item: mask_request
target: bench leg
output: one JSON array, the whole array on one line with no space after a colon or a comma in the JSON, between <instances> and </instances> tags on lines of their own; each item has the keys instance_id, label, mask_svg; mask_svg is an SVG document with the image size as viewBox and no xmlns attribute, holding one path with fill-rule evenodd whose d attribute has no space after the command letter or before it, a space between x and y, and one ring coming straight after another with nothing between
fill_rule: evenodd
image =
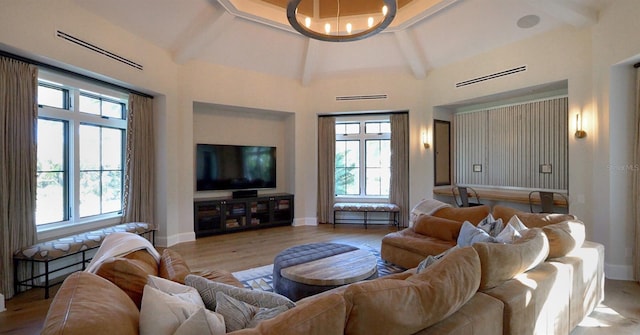
<instances>
[{"instance_id":1,"label":"bench leg","mask_svg":"<svg viewBox=\"0 0 640 335\"><path fill-rule=\"evenodd\" d=\"M45 299L48 299L49 297L49 287L50 289L49 282L49 261L45 261Z\"/></svg>"},{"instance_id":2,"label":"bench leg","mask_svg":"<svg viewBox=\"0 0 640 335\"><path fill-rule=\"evenodd\" d=\"M366 230L367 228L367 220L368 212L366 211L364 211L364 226Z\"/></svg>"}]
</instances>

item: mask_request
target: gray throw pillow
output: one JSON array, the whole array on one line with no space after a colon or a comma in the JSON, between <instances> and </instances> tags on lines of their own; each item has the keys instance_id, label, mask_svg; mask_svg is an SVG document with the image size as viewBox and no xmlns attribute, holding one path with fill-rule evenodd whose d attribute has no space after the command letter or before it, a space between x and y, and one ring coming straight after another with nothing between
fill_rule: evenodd
<instances>
[{"instance_id":1,"label":"gray throw pillow","mask_svg":"<svg viewBox=\"0 0 640 335\"><path fill-rule=\"evenodd\" d=\"M478 223L477 227L482 229L487 232L490 236L494 237L498 236L504 227L504 223L503 223L502 219L496 219L490 214Z\"/></svg>"},{"instance_id":2,"label":"gray throw pillow","mask_svg":"<svg viewBox=\"0 0 640 335\"><path fill-rule=\"evenodd\" d=\"M457 246L461 247L470 246L478 242L490 242L494 243L497 242L495 238L491 236L484 230L475 226L468 221L465 221L462 226L458 238L457 242Z\"/></svg>"},{"instance_id":3,"label":"gray throw pillow","mask_svg":"<svg viewBox=\"0 0 640 335\"><path fill-rule=\"evenodd\" d=\"M222 283L209 280L205 278L195 275L188 275L185 279L185 284L197 289L207 309L215 311L217 305L216 296L216 292L221 292L229 296L241 301L257 307L272 308L283 306L291 309L296 304L289 299L281 295L271 292L251 290L237 287Z\"/></svg>"},{"instance_id":4,"label":"gray throw pillow","mask_svg":"<svg viewBox=\"0 0 640 335\"><path fill-rule=\"evenodd\" d=\"M216 313L221 314L224 318L227 333L246 328L253 328L261 321L272 318L288 310L288 306L280 306L273 308L260 308L238 300L231 297L221 292L216 292L216 298L217 302Z\"/></svg>"},{"instance_id":5,"label":"gray throw pillow","mask_svg":"<svg viewBox=\"0 0 640 335\"><path fill-rule=\"evenodd\" d=\"M420 273L422 272L431 265L437 262L453 250L454 250L459 246L455 246L437 255L431 255L427 256L424 260L420 262L416 269L416 273Z\"/></svg>"}]
</instances>

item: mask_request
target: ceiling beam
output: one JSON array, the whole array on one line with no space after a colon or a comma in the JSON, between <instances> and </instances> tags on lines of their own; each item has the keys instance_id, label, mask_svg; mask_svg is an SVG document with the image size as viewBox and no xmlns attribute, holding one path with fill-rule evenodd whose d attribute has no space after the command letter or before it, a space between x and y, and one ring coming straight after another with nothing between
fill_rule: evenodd
<instances>
[{"instance_id":1,"label":"ceiling beam","mask_svg":"<svg viewBox=\"0 0 640 335\"><path fill-rule=\"evenodd\" d=\"M404 57L411 69L416 79L424 79L426 76L426 68L423 63L421 55L416 43L406 30L397 31L393 33L395 37L401 51Z\"/></svg>"},{"instance_id":2,"label":"ceiling beam","mask_svg":"<svg viewBox=\"0 0 640 335\"><path fill-rule=\"evenodd\" d=\"M183 32L179 36L172 49L173 58L178 64L182 64L197 57L204 48L210 46L216 38L230 27L235 17L223 9L215 9L201 15L193 21L193 23Z\"/></svg>"},{"instance_id":3,"label":"ceiling beam","mask_svg":"<svg viewBox=\"0 0 640 335\"><path fill-rule=\"evenodd\" d=\"M304 56L302 73L301 80L303 86L307 86L311 82L313 74L313 69L317 67L318 54L319 46L321 42L315 39L307 38L307 45Z\"/></svg>"},{"instance_id":4,"label":"ceiling beam","mask_svg":"<svg viewBox=\"0 0 640 335\"><path fill-rule=\"evenodd\" d=\"M587 27L597 23L598 17L598 11L594 8L571 1L565 0L529 0L529 3L537 8L544 11L562 21L573 26L581 28Z\"/></svg>"}]
</instances>

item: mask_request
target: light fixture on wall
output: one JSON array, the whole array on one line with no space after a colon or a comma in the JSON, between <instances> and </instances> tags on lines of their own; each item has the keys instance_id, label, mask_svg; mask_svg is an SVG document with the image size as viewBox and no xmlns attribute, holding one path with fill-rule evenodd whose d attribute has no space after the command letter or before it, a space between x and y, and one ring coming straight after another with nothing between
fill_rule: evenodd
<instances>
[{"instance_id":1,"label":"light fixture on wall","mask_svg":"<svg viewBox=\"0 0 640 335\"><path fill-rule=\"evenodd\" d=\"M581 115L582 114L578 113L576 115L575 127L576 127L575 137L580 139L586 137L587 135L586 131L583 130L582 125L582 120Z\"/></svg>"},{"instance_id":2,"label":"light fixture on wall","mask_svg":"<svg viewBox=\"0 0 640 335\"><path fill-rule=\"evenodd\" d=\"M429 144L427 131L423 131L421 135L421 141L425 149L429 149L430 148L430 144Z\"/></svg>"},{"instance_id":3,"label":"light fixture on wall","mask_svg":"<svg viewBox=\"0 0 640 335\"><path fill-rule=\"evenodd\" d=\"M287 18L292 27L305 36L322 41L335 42L343 42L360 40L374 35L384 30L393 20L396 14L397 6L396 0L373 0L366 2L356 2L348 0L343 0L342 5L340 0L289 0L287 7Z\"/></svg>"}]
</instances>

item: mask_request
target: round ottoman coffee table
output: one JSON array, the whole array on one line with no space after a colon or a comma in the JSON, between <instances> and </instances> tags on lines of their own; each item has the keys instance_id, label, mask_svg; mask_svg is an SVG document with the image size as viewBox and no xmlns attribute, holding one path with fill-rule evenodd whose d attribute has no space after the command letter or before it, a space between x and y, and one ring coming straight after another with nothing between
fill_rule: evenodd
<instances>
[{"instance_id":1,"label":"round ottoman coffee table","mask_svg":"<svg viewBox=\"0 0 640 335\"><path fill-rule=\"evenodd\" d=\"M294 301L340 286L363 280L377 278L377 257L370 252L349 245L334 243L311 243L292 247L281 252L275 257L273 271L273 281L274 291L285 296Z\"/></svg>"}]
</instances>

